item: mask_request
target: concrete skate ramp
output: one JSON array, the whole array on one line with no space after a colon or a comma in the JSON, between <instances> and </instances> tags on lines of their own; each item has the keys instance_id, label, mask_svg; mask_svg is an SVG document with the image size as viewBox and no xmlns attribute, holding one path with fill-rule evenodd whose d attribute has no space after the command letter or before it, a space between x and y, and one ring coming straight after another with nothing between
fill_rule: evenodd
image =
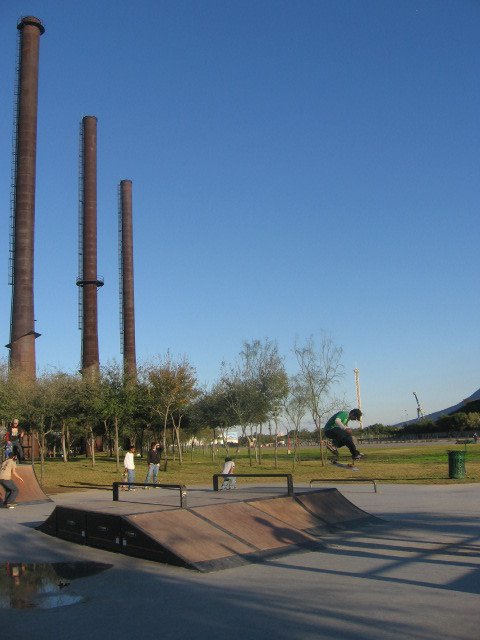
<instances>
[{"instance_id":1,"label":"concrete skate ramp","mask_svg":"<svg viewBox=\"0 0 480 640\"><path fill-rule=\"evenodd\" d=\"M236 538L194 514L189 510L180 509L174 510L125 516L124 520L132 527L147 536L166 551L170 559L177 558L176 564L205 571L243 564L242 557L256 551L253 547L245 542ZM134 536L126 537L126 545L123 552L130 553L134 550ZM139 540L140 546L144 546L143 540ZM128 536L128 526L124 530ZM141 549L137 548L140 556Z\"/></svg>"},{"instance_id":2,"label":"concrete skate ramp","mask_svg":"<svg viewBox=\"0 0 480 640\"><path fill-rule=\"evenodd\" d=\"M23 483L13 477L13 481L19 489L19 493L16 500L16 503L28 504L51 501L49 497L44 493L40 486L33 467L32 465L17 465L16 470L19 476L23 479ZM4 492L2 487L0 485L0 495L3 502L4 497Z\"/></svg>"},{"instance_id":3,"label":"concrete skate ramp","mask_svg":"<svg viewBox=\"0 0 480 640\"><path fill-rule=\"evenodd\" d=\"M324 522L307 510L293 497L286 497L248 501L248 504L255 508L280 520L286 524L310 535L317 536L321 535L326 532L327 528Z\"/></svg>"},{"instance_id":4,"label":"concrete skate ramp","mask_svg":"<svg viewBox=\"0 0 480 640\"><path fill-rule=\"evenodd\" d=\"M308 512L316 517L326 525L335 526L343 526L378 521L378 519L357 507L346 498L336 489L324 489L317 491L309 492L301 494L296 494L296 499Z\"/></svg>"},{"instance_id":5,"label":"concrete skate ramp","mask_svg":"<svg viewBox=\"0 0 480 640\"><path fill-rule=\"evenodd\" d=\"M283 550L294 547L318 548L318 542L311 536L264 511L258 509L250 504L242 502L237 502L225 504L200 507L192 509L194 513L204 518L213 524L250 545L258 552L269 552Z\"/></svg>"},{"instance_id":6,"label":"concrete skate ramp","mask_svg":"<svg viewBox=\"0 0 480 640\"><path fill-rule=\"evenodd\" d=\"M290 497L285 496L216 503L188 508L173 508L145 511L121 512L111 503L103 510L74 506L57 506L52 514L38 529L44 533L74 542L146 559L185 567L205 572L237 566L301 550L318 550L323 547L322 536L334 527L367 523L375 519L351 503L335 489L321 489Z\"/></svg>"}]
</instances>

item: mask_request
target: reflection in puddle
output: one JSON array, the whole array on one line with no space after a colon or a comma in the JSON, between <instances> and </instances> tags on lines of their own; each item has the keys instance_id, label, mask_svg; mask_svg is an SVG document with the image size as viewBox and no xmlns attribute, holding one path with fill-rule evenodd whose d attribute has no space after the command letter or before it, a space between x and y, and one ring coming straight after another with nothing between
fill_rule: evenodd
<instances>
[{"instance_id":1,"label":"reflection in puddle","mask_svg":"<svg viewBox=\"0 0 480 640\"><path fill-rule=\"evenodd\" d=\"M33 564L19 563L8 563L0 564L0 609L48 609L71 605L81 602L85 599L69 590L70 581L79 578L90 576L110 568L113 565L93 562L73 562L71 563L37 563Z\"/></svg>"}]
</instances>

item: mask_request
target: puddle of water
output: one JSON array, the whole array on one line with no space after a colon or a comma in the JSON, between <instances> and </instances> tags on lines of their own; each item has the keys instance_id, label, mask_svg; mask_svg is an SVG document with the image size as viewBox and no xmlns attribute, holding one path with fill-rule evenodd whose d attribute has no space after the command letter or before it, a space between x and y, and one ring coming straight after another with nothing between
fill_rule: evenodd
<instances>
[{"instance_id":1,"label":"puddle of water","mask_svg":"<svg viewBox=\"0 0 480 640\"><path fill-rule=\"evenodd\" d=\"M81 602L85 599L70 590L70 584L72 580L97 574L111 567L113 565L92 562L50 563L36 563L32 564L11 562L0 564L0 609L48 609L66 606Z\"/></svg>"}]
</instances>

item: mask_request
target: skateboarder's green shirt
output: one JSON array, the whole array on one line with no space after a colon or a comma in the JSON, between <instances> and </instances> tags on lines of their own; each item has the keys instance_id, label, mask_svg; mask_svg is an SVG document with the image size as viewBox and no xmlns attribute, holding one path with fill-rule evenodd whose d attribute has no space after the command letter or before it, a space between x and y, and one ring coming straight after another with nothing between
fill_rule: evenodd
<instances>
[{"instance_id":1,"label":"skateboarder's green shirt","mask_svg":"<svg viewBox=\"0 0 480 640\"><path fill-rule=\"evenodd\" d=\"M337 419L346 427L349 420L349 411L340 411L332 416L327 422L324 428L324 431L327 432L335 427L340 426L336 422Z\"/></svg>"}]
</instances>

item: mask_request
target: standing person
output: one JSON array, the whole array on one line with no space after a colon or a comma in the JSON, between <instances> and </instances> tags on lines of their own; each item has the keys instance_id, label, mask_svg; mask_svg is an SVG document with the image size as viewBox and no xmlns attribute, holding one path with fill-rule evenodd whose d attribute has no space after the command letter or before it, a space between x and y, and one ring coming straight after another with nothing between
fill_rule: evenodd
<instances>
[{"instance_id":1,"label":"standing person","mask_svg":"<svg viewBox=\"0 0 480 640\"><path fill-rule=\"evenodd\" d=\"M6 442L11 442L12 446L12 450L17 456L19 463L24 462L24 456L23 452L22 443L24 432L19 426L19 420L15 418L12 422L7 432L6 437Z\"/></svg>"},{"instance_id":2,"label":"standing person","mask_svg":"<svg viewBox=\"0 0 480 640\"><path fill-rule=\"evenodd\" d=\"M156 484L158 476L161 454L163 449L159 443L152 443L152 444L147 456L147 462L148 466L147 473L145 480L145 483L152 483ZM150 487L143 487L143 489L147 489Z\"/></svg>"},{"instance_id":3,"label":"standing person","mask_svg":"<svg viewBox=\"0 0 480 640\"><path fill-rule=\"evenodd\" d=\"M12 451L0 467L0 485L4 488L5 495L3 503L3 507L8 508L14 508L15 504L15 500L18 494L18 488L11 478L14 477L24 484L23 480L16 471L16 454Z\"/></svg>"},{"instance_id":4,"label":"standing person","mask_svg":"<svg viewBox=\"0 0 480 640\"><path fill-rule=\"evenodd\" d=\"M235 467L235 463L230 457L226 457L223 469L221 474L226 474L230 475L234 473ZM229 477L224 477L221 489L222 490L236 489L236 477L227 478Z\"/></svg>"},{"instance_id":5,"label":"standing person","mask_svg":"<svg viewBox=\"0 0 480 640\"><path fill-rule=\"evenodd\" d=\"M131 483L135 483L135 462L134 458L135 450L135 446L131 445L124 458L124 468L127 475L127 480L129 484L127 490L131 491L135 491L135 489L131 487Z\"/></svg>"},{"instance_id":6,"label":"standing person","mask_svg":"<svg viewBox=\"0 0 480 640\"><path fill-rule=\"evenodd\" d=\"M348 412L344 411L338 412L329 418L324 428L325 436L331 440L334 445L328 447L334 455L338 456L337 448L344 446L348 448L354 461L359 460L364 456L357 449L352 436L352 429L347 426L350 420L359 421L362 416L362 412L358 409L354 409Z\"/></svg>"}]
</instances>

